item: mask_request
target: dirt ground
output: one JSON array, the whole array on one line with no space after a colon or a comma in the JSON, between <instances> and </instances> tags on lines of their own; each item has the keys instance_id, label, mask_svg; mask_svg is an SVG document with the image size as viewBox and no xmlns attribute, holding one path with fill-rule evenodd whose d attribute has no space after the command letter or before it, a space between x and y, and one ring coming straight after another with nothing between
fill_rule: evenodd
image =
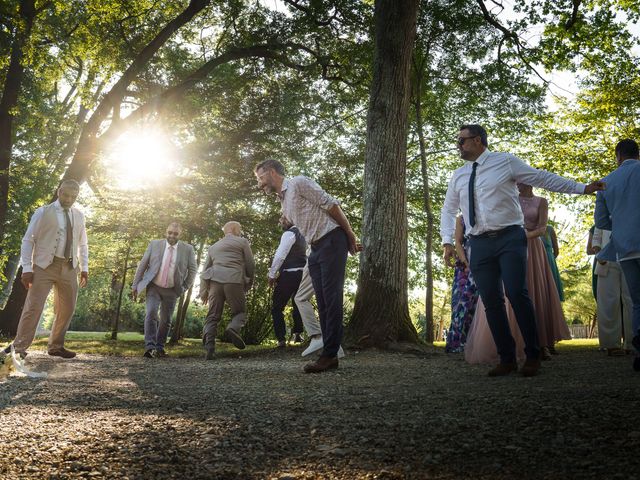
<instances>
[{"instance_id":1,"label":"dirt ground","mask_svg":"<svg viewBox=\"0 0 640 480\"><path fill-rule=\"evenodd\" d=\"M336 371L315 375L303 375L299 348L285 352L222 358L209 363L201 359L150 359L81 355L70 361L35 353L27 358L29 368L50 373L46 380L11 376L0 384L0 424L4 438L0 445L0 478L214 479L218 478L293 479L325 478L526 479L640 479L640 374L631 371L631 357L608 357L599 351L565 351L544 365L540 375L531 379L517 375L501 378L486 378L487 367L467 365L460 356L438 353L423 357L373 351L349 352Z\"/></svg>"}]
</instances>

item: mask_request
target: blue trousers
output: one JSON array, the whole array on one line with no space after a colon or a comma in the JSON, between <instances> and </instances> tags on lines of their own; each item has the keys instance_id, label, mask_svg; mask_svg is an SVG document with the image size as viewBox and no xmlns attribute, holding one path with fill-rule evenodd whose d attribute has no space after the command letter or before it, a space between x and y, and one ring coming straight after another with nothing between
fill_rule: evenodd
<instances>
[{"instance_id":1,"label":"blue trousers","mask_svg":"<svg viewBox=\"0 0 640 480\"><path fill-rule=\"evenodd\" d=\"M348 253L348 242L346 234L343 229L338 227L311 245L311 253L308 260L309 271L316 296L319 313L320 324L324 345L322 356L331 357L336 357L342 341L343 331L343 296L346 264Z\"/></svg>"},{"instance_id":2,"label":"blue trousers","mask_svg":"<svg viewBox=\"0 0 640 480\"><path fill-rule=\"evenodd\" d=\"M640 259L633 259L629 260L624 260L619 262L625 278L633 304L632 327L633 335L636 336L640 335Z\"/></svg>"},{"instance_id":3,"label":"blue trousers","mask_svg":"<svg viewBox=\"0 0 640 480\"><path fill-rule=\"evenodd\" d=\"M177 299L178 298L174 290L160 287L150 282L146 291L146 313L144 325L145 349L163 349L171 326L171 320ZM158 310L160 310L160 314L158 316Z\"/></svg>"},{"instance_id":4,"label":"blue trousers","mask_svg":"<svg viewBox=\"0 0 640 480\"><path fill-rule=\"evenodd\" d=\"M471 237L470 244L471 251L470 268L480 295L485 306L486 317L502 363L516 362L515 343L509 327L504 298L505 291L512 306L525 343L525 354L528 359L539 359L540 350L534 308L528 293L526 282L527 262L527 239L523 228L519 226L511 226L497 232Z\"/></svg>"}]
</instances>

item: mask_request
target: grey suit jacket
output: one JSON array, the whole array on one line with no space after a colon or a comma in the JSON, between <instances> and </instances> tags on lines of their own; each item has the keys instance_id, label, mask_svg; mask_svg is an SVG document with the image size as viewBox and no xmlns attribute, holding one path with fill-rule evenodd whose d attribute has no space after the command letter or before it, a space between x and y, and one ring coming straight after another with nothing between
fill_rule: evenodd
<instances>
[{"instance_id":1,"label":"grey suit jacket","mask_svg":"<svg viewBox=\"0 0 640 480\"><path fill-rule=\"evenodd\" d=\"M166 245L165 239L151 241L142 259L138 265L132 285L139 293L149 285L159 272L162 262ZM174 290L177 296L181 295L193 285L197 271L197 266L193 246L178 240L177 247L177 255L174 276Z\"/></svg>"},{"instance_id":2,"label":"grey suit jacket","mask_svg":"<svg viewBox=\"0 0 640 480\"><path fill-rule=\"evenodd\" d=\"M242 237L228 234L210 247L207 254L204 270L201 276L201 284L200 289L201 295L208 291L208 281L214 281L220 283L229 283L242 284L248 287L252 284L254 276L255 265L253 255L248 240Z\"/></svg>"}]
</instances>

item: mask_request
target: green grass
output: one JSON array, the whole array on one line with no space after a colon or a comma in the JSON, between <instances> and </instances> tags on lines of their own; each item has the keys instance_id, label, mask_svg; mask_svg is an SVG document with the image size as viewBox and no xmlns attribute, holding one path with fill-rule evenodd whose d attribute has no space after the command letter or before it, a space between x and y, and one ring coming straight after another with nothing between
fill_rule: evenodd
<instances>
[{"instance_id":1,"label":"green grass","mask_svg":"<svg viewBox=\"0 0 640 480\"><path fill-rule=\"evenodd\" d=\"M67 332L64 347L79 353L132 357L141 356L144 352L144 335L134 332L119 332L117 341L111 340L111 332ZM176 345L167 345L165 348L171 357L201 357L204 352L201 339L188 338L182 340ZM216 347L216 353L218 357L233 356L247 356L272 350L274 346L269 343L261 345L247 345L246 350L239 350L229 343L217 342ZM41 350L46 351L48 338L42 337L35 340L31 348L33 350Z\"/></svg>"},{"instance_id":2,"label":"green grass","mask_svg":"<svg viewBox=\"0 0 640 480\"><path fill-rule=\"evenodd\" d=\"M142 334L134 332L119 332L117 341L111 340L111 332L68 332L66 336L65 347L79 353L132 357L141 356L144 352L144 338ZM274 350L275 342L268 342L261 345L247 345L246 350L238 350L229 343L217 342L216 349L217 355L221 357L247 356L265 353ZM169 345L165 348L171 357L199 357L204 354L201 339L189 338L180 341L178 345ZM557 343L558 351L573 352L598 349L598 339L575 339ZM42 337L35 340L31 349L46 351L48 337ZM440 349L444 349L445 341L434 342L434 346ZM303 347L289 347L294 349Z\"/></svg>"}]
</instances>

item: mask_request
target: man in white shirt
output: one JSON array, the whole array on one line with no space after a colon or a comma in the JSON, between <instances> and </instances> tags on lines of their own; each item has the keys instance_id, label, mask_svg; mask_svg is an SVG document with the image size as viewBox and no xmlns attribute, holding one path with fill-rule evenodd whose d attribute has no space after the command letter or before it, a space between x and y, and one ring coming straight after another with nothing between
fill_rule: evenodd
<instances>
[{"instance_id":1,"label":"man in white shirt","mask_svg":"<svg viewBox=\"0 0 640 480\"><path fill-rule=\"evenodd\" d=\"M79 193L79 185L74 179L62 181L58 190L58 199L51 204L38 208L32 217L22 241L21 252L22 275L21 280L28 292L13 344L16 353L24 357L34 338L37 326L50 290L55 285L55 317L51 330L48 346L49 355L72 359L77 354L64 348L64 338L72 318L76 303L78 287L78 273L80 273L80 287L86 286L88 279L88 246L84 215L73 205Z\"/></svg>"},{"instance_id":2,"label":"man in white shirt","mask_svg":"<svg viewBox=\"0 0 640 480\"><path fill-rule=\"evenodd\" d=\"M284 231L268 272L268 284L274 288L272 298L272 307L271 311L274 327L274 332L280 349L287 345L285 339L286 329L283 311L288 302L294 297L300 284L304 268L307 262L306 247L306 241L298 229L286 218L286 217L281 216L278 223ZM294 301L293 310L294 326L292 332L294 336L302 334L302 318Z\"/></svg>"},{"instance_id":3,"label":"man in white shirt","mask_svg":"<svg viewBox=\"0 0 640 480\"><path fill-rule=\"evenodd\" d=\"M146 312L144 324L145 346L144 357L148 358L157 357L161 358L167 356L164 348L171 325L171 320L177 299L193 285L197 271L197 266L193 246L178 240L183 230L178 222L173 222L166 228L166 239L152 240L138 266L132 284L132 294L135 301L139 292L146 290Z\"/></svg>"},{"instance_id":4,"label":"man in white shirt","mask_svg":"<svg viewBox=\"0 0 640 480\"><path fill-rule=\"evenodd\" d=\"M440 232L444 248L445 263L450 266L455 254L454 243L455 219L460 209L468 226L467 232L470 236L470 267L485 307L486 315L500 358L500 364L488 372L489 376L502 376L517 370L514 341L509 328L504 300L503 285L515 313L525 344L526 360L520 372L525 376L534 376L540 367L540 354L534 309L526 287L527 239L523 228L524 218L518 199L517 182L558 192L578 194L589 194L604 188L604 183L598 181L585 185L545 171L534 169L512 154L488 151L487 133L481 125L461 125L457 140L460 155L467 163L455 171L449 183L442 211Z\"/></svg>"}]
</instances>

